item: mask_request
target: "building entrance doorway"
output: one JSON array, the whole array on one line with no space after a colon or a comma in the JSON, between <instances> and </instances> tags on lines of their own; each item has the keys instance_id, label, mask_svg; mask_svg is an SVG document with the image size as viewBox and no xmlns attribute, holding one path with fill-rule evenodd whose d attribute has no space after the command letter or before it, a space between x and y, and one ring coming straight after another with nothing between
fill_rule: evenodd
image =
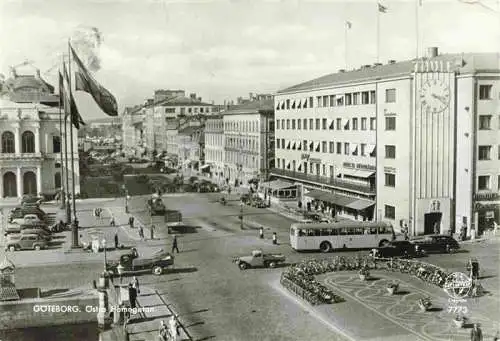
<instances>
[{"instance_id":1,"label":"building entrance doorway","mask_svg":"<svg viewBox=\"0 0 500 341\"><path fill-rule=\"evenodd\" d=\"M437 233L440 233L440 226L442 218L442 213L440 212L431 212L433 213L429 213L425 214L424 219L424 234L433 234L436 232L435 231L436 226L439 232Z\"/></svg>"}]
</instances>

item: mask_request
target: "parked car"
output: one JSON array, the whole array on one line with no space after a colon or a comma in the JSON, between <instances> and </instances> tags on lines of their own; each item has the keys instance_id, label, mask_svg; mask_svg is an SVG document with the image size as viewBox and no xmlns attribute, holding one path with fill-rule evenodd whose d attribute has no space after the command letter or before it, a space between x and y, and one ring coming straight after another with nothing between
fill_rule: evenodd
<instances>
[{"instance_id":1,"label":"parked car","mask_svg":"<svg viewBox=\"0 0 500 341\"><path fill-rule=\"evenodd\" d=\"M38 207L43 201L43 197L34 196L30 195L25 195L21 200L21 205L24 206L36 206Z\"/></svg>"},{"instance_id":2,"label":"parked car","mask_svg":"<svg viewBox=\"0 0 500 341\"><path fill-rule=\"evenodd\" d=\"M108 271L118 275L118 267L120 264L124 272L134 272L147 270L151 272L155 275L161 275L165 269L173 265L174 263L174 256L167 252L161 250L149 258L141 258L135 248L132 248L130 252L121 255L118 262L109 262L107 266Z\"/></svg>"},{"instance_id":3,"label":"parked car","mask_svg":"<svg viewBox=\"0 0 500 341\"><path fill-rule=\"evenodd\" d=\"M11 223L22 225L23 224L43 223L43 220L39 218L36 214L26 214L28 215L24 215L24 217L20 218L12 219Z\"/></svg>"},{"instance_id":4,"label":"parked car","mask_svg":"<svg viewBox=\"0 0 500 341\"><path fill-rule=\"evenodd\" d=\"M381 247L374 248L369 252L372 257L384 258L399 257L409 258L421 256L421 253L415 245L408 241L392 241Z\"/></svg>"},{"instance_id":5,"label":"parked car","mask_svg":"<svg viewBox=\"0 0 500 341\"><path fill-rule=\"evenodd\" d=\"M38 235L34 234L16 234L14 235L9 235L6 240L5 245L5 249L13 252L17 250L39 250L47 248L48 242L42 237Z\"/></svg>"},{"instance_id":6,"label":"parked car","mask_svg":"<svg viewBox=\"0 0 500 341\"><path fill-rule=\"evenodd\" d=\"M44 220L46 216L45 212L37 207L17 207L10 211L9 218L10 222L14 219L24 218L24 216L29 214L33 214L37 215L40 220Z\"/></svg>"},{"instance_id":7,"label":"parked car","mask_svg":"<svg viewBox=\"0 0 500 341\"><path fill-rule=\"evenodd\" d=\"M259 208L267 208L268 206L267 202L265 201L261 198L257 196L255 197L253 197L251 202L251 206Z\"/></svg>"},{"instance_id":8,"label":"parked car","mask_svg":"<svg viewBox=\"0 0 500 341\"><path fill-rule=\"evenodd\" d=\"M239 267L242 270L252 267L266 267L275 268L277 265L285 262L285 256L281 254L266 254L259 250L253 250L250 256L244 256L235 258L234 261Z\"/></svg>"},{"instance_id":9,"label":"parked car","mask_svg":"<svg viewBox=\"0 0 500 341\"><path fill-rule=\"evenodd\" d=\"M442 252L452 253L461 248L459 244L455 239L450 236L446 235L429 235L419 238L412 239L411 242L418 247L419 251L425 253Z\"/></svg>"},{"instance_id":10,"label":"parked car","mask_svg":"<svg viewBox=\"0 0 500 341\"><path fill-rule=\"evenodd\" d=\"M331 221L329 219L324 217L317 213L309 212L305 212L303 215L306 220L312 220L313 222L328 223Z\"/></svg>"}]
</instances>

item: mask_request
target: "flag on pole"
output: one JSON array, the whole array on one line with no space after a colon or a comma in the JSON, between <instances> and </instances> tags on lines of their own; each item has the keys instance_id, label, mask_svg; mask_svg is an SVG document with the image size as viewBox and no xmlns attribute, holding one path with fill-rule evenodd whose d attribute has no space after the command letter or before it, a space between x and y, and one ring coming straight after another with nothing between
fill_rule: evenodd
<instances>
[{"instance_id":1,"label":"flag on pole","mask_svg":"<svg viewBox=\"0 0 500 341\"><path fill-rule=\"evenodd\" d=\"M387 13L388 8L387 7L382 5L383 4L378 3L378 11L382 13Z\"/></svg>"},{"instance_id":2,"label":"flag on pole","mask_svg":"<svg viewBox=\"0 0 500 341\"><path fill-rule=\"evenodd\" d=\"M69 79L65 64L64 64L63 69L64 77L59 71L60 103L64 104L65 116L71 115L71 120L75 128L79 129L81 125L85 125L85 123L80 115L73 96L72 92L67 90L66 85Z\"/></svg>"},{"instance_id":3,"label":"flag on pole","mask_svg":"<svg viewBox=\"0 0 500 341\"><path fill-rule=\"evenodd\" d=\"M347 29L351 29L352 25L353 24L349 21L346 21L346 27Z\"/></svg>"},{"instance_id":4,"label":"flag on pole","mask_svg":"<svg viewBox=\"0 0 500 341\"><path fill-rule=\"evenodd\" d=\"M105 88L96 81L85 67L71 45L70 46L71 52L78 68L75 72L75 89L89 93L94 99L97 104L103 111L105 113L110 116L118 116L117 102L114 96Z\"/></svg>"}]
</instances>

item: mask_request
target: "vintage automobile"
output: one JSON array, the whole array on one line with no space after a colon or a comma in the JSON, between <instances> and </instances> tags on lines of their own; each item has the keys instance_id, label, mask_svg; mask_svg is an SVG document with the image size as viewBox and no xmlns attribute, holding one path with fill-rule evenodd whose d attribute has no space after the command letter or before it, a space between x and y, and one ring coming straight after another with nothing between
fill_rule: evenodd
<instances>
[{"instance_id":1,"label":"vintage automobile","mask_svg":"<svg viewBox=\"0 0 500 341\"><path fill-rule=\"evenodd\" d=\"M28 215L24 215L24 217L20 218L12 219L11 223L18 224L26 224L43 223L43 220L39 218L36 214L26 214Z\"/></svg>"},{"instance_id":2,"label":"vintage automobile","mask_svg":"<svg viewBox=\"0 0 500 341\"><path fill-rule=\"evenodd\" d=\"M9 235L6 239L5 245L5 249L13 252L17 250L40 250L45 248L48 246L48 242L38 235L34 234L15 234L13 235Z\"/></svg>"},{"instance_id":3,"label":"vintage automobile","mask_svg":"<svg viewBox=\"0 0 500 341\"><path fill-rule=\"evenodd\" d=\"M4 233L5 235L15 233L21 233L22 230L29 229L42 229L46 231L47 232L51 232L50 230L45 223L41 222L32 222L34 223L21 224L9 223L5 225L4 229Z\"/></svg>"},{"instance_id":4,"label":"vintage automobile","mask_svg":"<svg viewBox=\"0 0 500 341\"><path fill-rule=\"evenodd\" d=\"M251 206L258 208L267 208L268 206L267 202L263 200L263 199L257 196L256 196L252 198L251 202Z\"/></svg>"},{"instance_id":5,"label":"vintage automobile","mask_svg":"<svg viewBox=\"0 0 500 341\"><path fill-rule=\"evenodd\" d=\"M20 234L22 235L31 234L35 234L41 237L48 242L52 241L52 237L50 233L43 229L38 228L34 228L32 229L25 229L21 230Z\"/></svg>"},{"instance_id":6,"label":"vintage automobile","mask_svg":"<svg viewBox=\"0 0 500 341\"><path fill-rule=\"evenodd\" d=\"M305 212L303 215L306 220L312 220L313 222L328 223L331 221L328 218L324 217L317 213L311 212Z\"/></svg>"},{"instance_id":7,"label":"vintage automobile","mask_svg":"<svg viewBox=\"0 0 500 341\"><path fill-rule=\"evenodd\" d=\"M245 194L241 195L240 199L242 203L249 205L250 205L251 201L251 195L247 193L248 194Z\"/></svg>"},{"instance_id":8,"label":"vintage automobile","mask_svg":"<svg viewBox=\"0 0 500 341\"><path fill-rule=\"evenodd\" d=\"M370 256L380 258L402 257L407 258L418 257L422 255L421 253L415 245L408 241L394 241L390 242L383 246L377 248L373 248L370 252Z\"/></svg>"},{"instance_id":9,"label":"vintage automobile","mask_svg":"<svg viewBox=\"0 0 500 341\"><path fill-rule=\"evenodd\" d=\"M141 258L135 248L132 248L130 252L121 255L118 262L108 262L107 266L107 270L116 275L119 275L119 269L123 269L124 273L128 272L147 271L151 272L155 275L161 275L165 269L174 264L174 256L167 252L161 250L148 258Z\"/></svg>"},{"instance_id":10,"label":"vintage automobile","mask_svg":"<svg viewBox=\"0 0 500 341\"><path fill-rule=\"evenodd\" d=\"M148 208L151 216L157 215L161 215L165 214L166 208L161 198L157 197L153 197L149 199L148 200Z\"/></svg>"},{"instance_id":11,"label":"vintage automobile","mask_svg":"<svg viewBox=\"0 0 500 341\"><path fill-rule=\"evenodd\" d=\"M24 206L28 207L29 206L34 206L38 207L43 201L43 199L44 198L35 196L29 195L25 195L21 200L21 205Z\"/></svg>"},{"instance_id":12,"label":"vintage automobile","mask_svg":"<svg viewBox=\"0 0 500 341\"><path fill-rule=\"evenodd\" d=\"M412 243L423 253L441 252L452 253L459 249L460 247L459 243L455 239L450 236L446 235L436 235L427 235L421 238L418 237L411 240L411 244Z\"/></svg>"},{"instance_id":13,"label":"vintage automobile","mask_svg":"<svg viewBox=\"0 0 500 341\"><path fill-rule=\"evenodd\" d=\"M251 267L264 267L275 268L279 264L285 263L285 256L281 254L266 254L261 251L263 250L253 250L250 256L236 257L233 261L238 265L241 270L244 270Z\"/></svg>"},{"instance_id":14,"label":"vintage automobile","mask_svg":"<svg viewBox=\"0 0 500 341\"><path fill-rule=\"evenodd\" d=\"M9 212L9 220L24 218L24 216L29 214L33 214L37 215L40 220L44 220L46 216L45 212L37 207L17 207Z\"/></svg>"}]
</instances>

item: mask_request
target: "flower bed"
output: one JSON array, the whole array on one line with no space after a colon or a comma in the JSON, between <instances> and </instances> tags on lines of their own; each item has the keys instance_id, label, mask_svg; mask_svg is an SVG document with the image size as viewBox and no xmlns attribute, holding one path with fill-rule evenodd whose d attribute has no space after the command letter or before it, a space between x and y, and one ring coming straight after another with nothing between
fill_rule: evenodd
<instances>
[{"instance_id":1,"label":"flower bed","mask_svg":"<svg viewBox=\"0 0 500 341\"><path fill-rule=\"evenodd\" d=\"M354 270L358 271L361 270L368 273L369 270L376 269L391 271L398 271L412 275L431 284L443 287L446 279L449 273L443 269L431 264L419 261L402 259L388 259L374 258L367 256L348 257L338 256L328 260L308 260L291 266L285 270L282 274L280 282L285 288L307 301L313 305L329 303L335 303L345 301L342 297L334 294L331 290L314 279L314 275L318 275L330 272Z\"/></svg>"}]
</instances>

